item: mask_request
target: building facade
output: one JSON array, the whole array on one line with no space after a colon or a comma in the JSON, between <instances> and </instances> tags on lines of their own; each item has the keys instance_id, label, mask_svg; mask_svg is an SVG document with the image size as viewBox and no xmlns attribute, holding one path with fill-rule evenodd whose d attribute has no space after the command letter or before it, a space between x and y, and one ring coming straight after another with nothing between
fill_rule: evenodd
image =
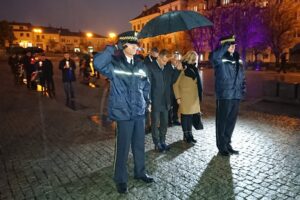
<instances>
[{"instance_id":1,"label":"building facade","mask_svg":"<svg viewBox=\"0 0 300 200\"><path fill-rule=\"evenodd\" d=\"M89 32L73 32L68 29L62 28L49 27L41 26L35 26L29 23L21 23L11 22L10 25L13 31L15 38L13 45L18 45L25 48L28 47L38 47L48 52L62 52L66 51L73 52L87 52L98 51L102 50L105 46L107 42L107 37L102 36L95 33Z\"/></svg>"},{"instance_id":2,"label":"building facade","mask_svg":"<svg viewBox=\"0 0 300 200\"><path fill-rule=\"evenodd\" d=\"M167 0L154 5L149 8L145 6L140 15L130 21L133 30L140 31L148 21L167 12L178 10L192 10L206 16L214 22L219 23L223 23L222 19L215 20L214 17L220 15L224 10L228 10L235 6L240 6L254 1L237 0ZM195 49L200 55L200 60L208 60L209 54L216 46L216 39L215 37L220 35L215 34L213 28L202 28L202 29L190 31L180 32L149 38L142 39L141 44L147 54L152 47L165 48L172 51L177 50L183 53L190 49ZM300 26L294 26L292 31L289 34L293 41L284 51L288 52L295 46L300 43ZM275 57L271 49L272 48L267 48L259 55L259 59L264 62L275 62ZM247 43L247 50L245 59L248 61L253 61L258 58L254 50L248 47ZM264 12L264 8L268 6L271 0L256 0L255 4L257 8L261 8L261 12ZM297 13L295 16L300 23L300 0L292 0L295 4L299 4ZM279 3L283 3L288 0L272 0L273 1ZM220 30L223 35L227 33L221 30ZM243 23L247 24L247 21ZM201 40L196 38L202 38Z\"/></svg>"}]
</instances>

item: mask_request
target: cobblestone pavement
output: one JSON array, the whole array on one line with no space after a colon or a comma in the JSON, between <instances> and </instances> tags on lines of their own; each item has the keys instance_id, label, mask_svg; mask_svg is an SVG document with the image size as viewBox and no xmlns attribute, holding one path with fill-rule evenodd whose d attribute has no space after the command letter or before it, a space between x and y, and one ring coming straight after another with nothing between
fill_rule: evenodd
<instances>
[{"instance_id":1,"label":"cobblestone pavement","mask_svg":"<svg viewBox=\"0 0 300 200\"><path fill-rule=\"evenodd\" d=\"M77 94L76 101L77 107L76 112L64 106L64 98L57 71L55 78L57 95L56 99L43 98L39 93L27 90L25 86L14 86L8 67L5 63L0 63L0 94L1 98L0 119L0 200L60 199L64 200L99 199L103 200L124 199L170 199L221 200L230 199L234 200L245 199L295 199L300 200L300 118L269 112L261 112L255 103L247 101L242 104L240 115L233 137L233 146L240 151L240 155L235 155L228 158L218 156L215 143L214 110L214 97L207 96L202 105L205 129L201 131L194 131L195 138L199 141L193 146L187 145L182 141L182 133L179 126L168 128L167 141L171 146L171 151L162 154L154 152L150 134L146 136L146 155L147 169L156 179L156 183L148 185L133 179L133 170L132 155L129 156L129 195L119 195L112 180L113 170L114 138L113 124L105 120L105 88L93 89L78 83L76 87ZM90 119L96 116L100 116L100 121ZM274 112L281 104L273 105Z\"/></svg>"}]
</instances>

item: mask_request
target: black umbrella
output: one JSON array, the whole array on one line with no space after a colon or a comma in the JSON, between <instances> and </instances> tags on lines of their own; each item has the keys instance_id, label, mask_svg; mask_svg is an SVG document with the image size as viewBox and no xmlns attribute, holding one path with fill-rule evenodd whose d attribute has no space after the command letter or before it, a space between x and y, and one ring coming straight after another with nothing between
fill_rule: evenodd
<instances>
[{"instance_id":1,"label":"black umbrella","mask_svg":"<svg viewBox=\"0 0 300 200\"><path fill-rule=\"evenodd\" d=\"M175 32L182 31L190 30L196 28L202 27L213 26L213 23L205 17L198 13L193 11L172 11L159 16L149 21L144 27L139 34L138 38L144 38L157 36Z\"/></svg>"},{"instance_id":2,"label":"black umbrella","mask_svg":"<svg viewBox=\"0 0 300 200\"><path fill-rule=\"evenodd\" d=\"M31 52L32 54L37 53L43 53L44 51L44 50L38 47L28 47L24 50L27 52Z\"/></svg>"}]
</instances>

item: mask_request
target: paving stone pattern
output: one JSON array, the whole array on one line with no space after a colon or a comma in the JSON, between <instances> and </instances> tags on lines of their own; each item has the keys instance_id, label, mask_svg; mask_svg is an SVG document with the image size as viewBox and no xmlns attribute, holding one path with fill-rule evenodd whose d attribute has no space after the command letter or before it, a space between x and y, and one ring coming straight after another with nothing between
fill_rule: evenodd
<instances>
[{"instance_id":1,"label":"paving stone pattern","mask_svg":"<svg viewBox=\"0 0 300 200\"><path fill-rule=\"evenodd\" d=\"M243 102L239 118L233 136L233 146L240 151L240 155L224 157L218 155L215 143L215 99L211 96L206 96L202 108L204 115L204 130L194 131L194 135L198 142L194 145L187 145L182 140L183 135L180 126L175 126L168 129L167 138L167 143L171 145L171 150L166 153L158 153L154 151L151 135L146 135L146 161L148 172L155 177L156 183L148 184L133 179L133 161L131 153L129 157L129 192L126 196L118 194L112 179L113 173L114 143L114 125L106 119L106 100L107 89L102 79L100 89L91 88L76 82L76 104L78 108L74 111L64 105L64 96L59 72L55 70L56 98L52 99L43 96L39 93L27 90L25 86L15 86L6 63L0 62L0 94L1 98L0 117L0 200L46 199L77 200L86 199L97 200L130 199L177 200L181 199L210 200L219 200L262 199L266 200L291 199L300 200L300 119L292 116L261 112L252 102ZM272 104L274 111L281 104Z\"/></svg>"}]
</instances>

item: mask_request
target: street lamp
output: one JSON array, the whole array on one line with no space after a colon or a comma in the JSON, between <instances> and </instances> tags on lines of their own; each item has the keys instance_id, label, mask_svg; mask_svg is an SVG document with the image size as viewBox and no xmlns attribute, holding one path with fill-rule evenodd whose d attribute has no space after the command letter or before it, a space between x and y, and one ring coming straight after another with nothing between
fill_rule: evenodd
<instances>
[{"instance_id":1,"label":"street lamp","mask_svg":"<svg viewBox=\"0 0 300 200\"><path fill-rule=\"evenodd\" d=\"M86 36L89 38L93 37L93 33L89 32L85 34L87 35Z\"/></svg>"},{"instance_id":2,"label":"street lamp","mask_svg":"<svg viewBox=\"0 0 300 200\"><path fill-rule=\"evenodd\" d=\"M33 31L35 33L42 33L42 29L38 28L34 28Z\"/></svg>"},{"instance_id":3,"label":"street lamp","mask_svg":"<svg viewBox=\"0 0 300 200\"><path fill-rule=\"evenodd\" d=\"M109 38L114 39L116 37L116 33L112 32L109 33Z\"/></svg>"}]
</instances>

